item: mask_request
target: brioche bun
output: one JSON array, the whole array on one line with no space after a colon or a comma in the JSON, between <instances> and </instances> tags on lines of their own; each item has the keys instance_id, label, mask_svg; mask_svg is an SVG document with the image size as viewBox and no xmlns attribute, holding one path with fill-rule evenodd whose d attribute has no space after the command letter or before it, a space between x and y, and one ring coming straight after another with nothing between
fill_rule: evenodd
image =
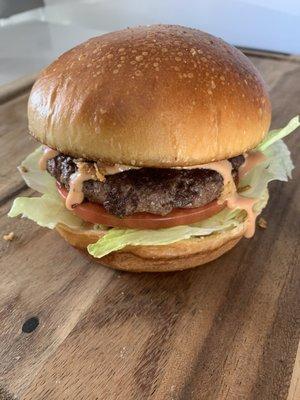
<instances>
[{"instance_id":1,"label":"brioche bun","mask_svg":"<svg viewBox=\"0 0 300 400\"><path fill-rule=\"evenodd\" d=\"M246 228L246 224L242 224L237 227L228 231L199 238L193 238L173 243L174 244L155 246L127 246L122 250L111 253L99 259L90 256L96 261L103 265L116 269L134 272L165 272L170 271L183 270L201 265L209 262L219 257L234 247L243 236ZM105 232L90 230L73 229L64 225L60 224L55 228L61 236L69 243L73 246L87 253L87 246L92 243L95 243Z\"/></svg>"},{"instance_id":2,"label":"brioche bun","mask_svg":"<svg viewBox=\"0 0 300 400\"><path fill-rule=\"evenodd\" d=\"M263 138L269 128L271 113L270 104L265 85L258 72L249 60L238 50L218 38L198 30L179 26L157 25L122 30L93 38L65 53L43 71L33 86L28 104L29 131L36 139L52 148L71 156L113 163L151 167L191 166L236 156L256 146ZM181 263L174 261L174 266Z\"/></svg>"}]
</instances>

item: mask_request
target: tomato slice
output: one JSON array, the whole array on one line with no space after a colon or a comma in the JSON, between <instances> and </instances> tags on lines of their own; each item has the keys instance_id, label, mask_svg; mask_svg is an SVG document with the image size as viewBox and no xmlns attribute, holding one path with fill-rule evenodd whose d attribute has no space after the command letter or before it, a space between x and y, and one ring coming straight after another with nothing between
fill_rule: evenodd
<instances>
[{"instance_id":1,"label":"tomato slice","mask_svg":"<svg viewBox=\"0 0 300 400\"><path fill-rule=\"evenodd\" d=\"M164 216L147 213L138 213L121 218L107 212L100 204L89 202L84 202L74 207L73 212L83 220L95 224L101 224L113 227L140 229L158 229L190 224L195 223L208 218L225 208L225 204L218 204L216 200L206 205L198 208L182 209L178 208ZM59 184L57 184L58 191L64 200L66 199L68 193L66 189Z\"/></svg>"}]
</instances>

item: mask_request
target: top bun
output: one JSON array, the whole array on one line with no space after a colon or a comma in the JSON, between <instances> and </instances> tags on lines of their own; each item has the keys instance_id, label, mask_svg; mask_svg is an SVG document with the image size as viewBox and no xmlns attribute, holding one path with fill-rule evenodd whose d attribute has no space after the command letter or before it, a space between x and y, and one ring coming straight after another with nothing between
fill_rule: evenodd
<instances>
[{"instance_id":1,"label":"top bun","mask_svg":"<svg viewBox=\"0 0 300 400\"><path fill-rule=\"evenodd\" d=\"M106 34L89 40L65 53L43 71L32 88L28 106L29 128L31 134L41 142L68 155L107 162L150 167L190 166L224 159L238 155L254 147L262 140L270 125L271 109L266 87L258 72L249 60L238 50L218 38L195 29L169 25L155 25L127 29Z\"/></svg>"}]
</instances>

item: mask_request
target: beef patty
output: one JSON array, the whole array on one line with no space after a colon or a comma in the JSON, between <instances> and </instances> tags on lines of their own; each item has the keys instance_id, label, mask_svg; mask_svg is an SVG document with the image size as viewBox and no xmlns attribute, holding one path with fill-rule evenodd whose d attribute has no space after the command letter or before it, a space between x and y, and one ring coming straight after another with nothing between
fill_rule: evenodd
<instances>
[{"instance_id":1,"label":"beef patty","mask_svg":"<svg viewBox=\"0 0 300 400\"><path fill-rule=\"evenodd\" d=\"M191 208L205 205L215 200L220 196L223 186L223 179L220 174L213 170L197 169L174 169L142 168L125 171L112 175L107 175L104 182L89 180L83 183L83 192L86 200L102 204L109 213L122 217L139 212L147 212L155 214L166 215L175 208ZM47 162L47 171L68 190L70 177L77 169L74 159L61 153ZM244 161L244 157L240 155L229 160L233 166L232 173L237 184L237 171Z\"/></svg>"}]
</instances>

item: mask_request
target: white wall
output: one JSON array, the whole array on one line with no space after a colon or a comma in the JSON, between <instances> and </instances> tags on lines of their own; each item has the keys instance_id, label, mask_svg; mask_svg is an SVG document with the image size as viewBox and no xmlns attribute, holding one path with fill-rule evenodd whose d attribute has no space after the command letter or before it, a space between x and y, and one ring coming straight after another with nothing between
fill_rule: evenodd
<instances>
[{"instance_id":1,"label":"white wall","mask_svg":"<svg viewBox=\"0 0 300 400\"><path fill-rule=\"evenodd\" d=\"M210 0L97 0L72 0L67 1L57 0L45 0L47 7L16 15L8 19L0 19L0 85L27 74L31 74L48 64L61 53L76 44L98 34L132 25L136 25L156 23L173 23L187 25L208 31L215 35L222 37L230 43L242 46L275 51L300 54L300 0Z\"/></svg>"},{"instance_id":2,"label":"white wall","mask_svg":"<svg viewBox=\"0 0 300 400\"><path fill-rule=\"evenodd\" d=\"M183 24L199 28L220 36L231 43L249 47L292 53L300 53L300 0L156 0L88 0L84 1L76 0L70 1L45 0L46 4L59 4L59 7L50 7L47 11L47 17L53 21L61 20L97 30L113 30L130 25L147 24L162 22Z\"/></svg>"}]
</instances>

